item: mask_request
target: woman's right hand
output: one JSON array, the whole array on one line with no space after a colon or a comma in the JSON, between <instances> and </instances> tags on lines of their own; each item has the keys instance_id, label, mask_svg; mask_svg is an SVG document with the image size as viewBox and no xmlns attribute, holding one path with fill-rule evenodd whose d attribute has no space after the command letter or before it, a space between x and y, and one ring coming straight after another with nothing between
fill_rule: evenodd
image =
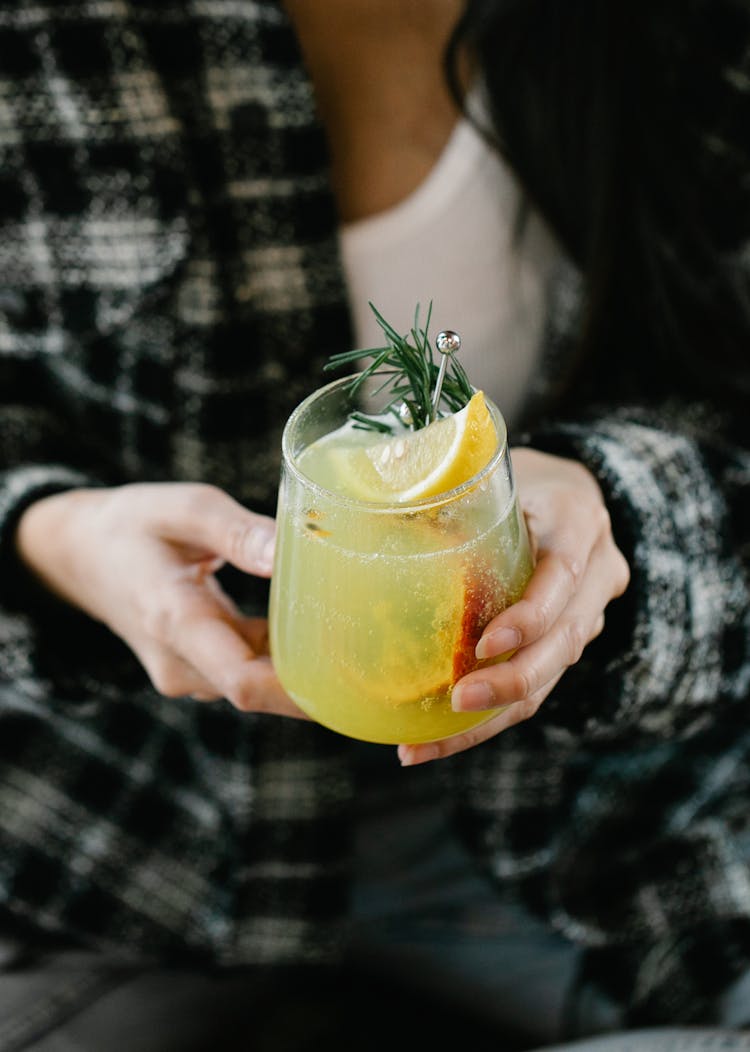
<instances>
[{"instance_id":1,"label":"woman's right hand","mask_svg":"<svg viewBox=\"0 0 750 1052\"><path fill-rule=\"evenodd\" d=\"M221 588L214 574L224 562L256 576L270 577L275 533L274 519L252 513L215 486L194 483L132 484L110 489L73 490L40 499L23 512L15 538L20 558L51 591L105 624L126 642L141 662L158 692L171 697L191 695L205 701L224 697L240 710L269 712L306 718L279 685L269 658L267 620L243 615Z\"/></svg>"}]
</instances>

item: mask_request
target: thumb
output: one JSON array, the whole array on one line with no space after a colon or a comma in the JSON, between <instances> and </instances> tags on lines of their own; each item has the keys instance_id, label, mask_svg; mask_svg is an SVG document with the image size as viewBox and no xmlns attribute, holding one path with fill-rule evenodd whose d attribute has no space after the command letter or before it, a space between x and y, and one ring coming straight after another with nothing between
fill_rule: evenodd
<instances>
[{"instance_id":1,"label":"thumb","mask_svg":"<svg viewBox=\"0 0 750 1052\"><path fill-rule=\"evenodd\" d=\"M166 532L171 540L201 546L230 563L238 569L258 576L269 577L272 571L275 543L276 526L273 518L250 511L219 488L207 485L186 488L176 499L185 498L181 506L173 509L174 513Z\"/></svg>"},{"instance_id":2,"label":"thumb","mask_svg":"<svg viewBox=\"0 0 750 1052\"><path fill-rule=\"evenodd\" d=\"M275 521L267 516L254 513L237 505L234 514L227 516L226 521L220 525L213 547L217 554L240 570L264 577L270 577L273 566L276 530Z\"/></svg>"}]
</instances>

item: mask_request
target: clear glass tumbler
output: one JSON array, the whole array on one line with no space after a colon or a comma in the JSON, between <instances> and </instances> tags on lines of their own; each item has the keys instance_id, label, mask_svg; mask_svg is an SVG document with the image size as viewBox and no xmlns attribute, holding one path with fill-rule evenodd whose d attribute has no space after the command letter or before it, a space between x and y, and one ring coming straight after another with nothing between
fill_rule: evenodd
<instances>
[{"instance_id":1,"label":"clear glass tumbler","mask_svg":"<svg viewBox=\"0 0 750 1052\"><path fill-rule=\"evenodd\" d=\"M387 504L358 500L320 485L300 469L300 456L310 444L344 424L351 412L363 408L347 377L321 388L298 406L287 423L282 440L283 461L277 515L278 533L270 603L271 652L277 673L286 691L310 717L339 733L366 741L392 744L426 742L451 736L487 720L493 713L455 713L450 706L451 689L459 678L479 665L473 651L484 627L494 616L521 596L533 568L524 519L517 501L504 421L496 405L487 401L498 435L498 445L489 463L469 481L443 494L411 502Z\"/></svg>"}]
</instances>

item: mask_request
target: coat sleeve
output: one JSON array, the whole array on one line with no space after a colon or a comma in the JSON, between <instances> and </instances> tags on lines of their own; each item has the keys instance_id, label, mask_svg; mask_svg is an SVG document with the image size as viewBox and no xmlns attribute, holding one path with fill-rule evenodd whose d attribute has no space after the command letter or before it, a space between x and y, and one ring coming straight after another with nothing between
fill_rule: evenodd
<instances>
[{"instance_id":1,"label":"coat sleeve","mask_svg":"<svg viewBox=\"0 0 750 1052\"><path fill-rule=\"evenodd\" d=\"M22 512L37 499L72 488L100 485L107 481L103 463L53 398L47 396L45 379L23 355L5 352L0 358L0 411L2 415L0 429L0 682L22 694L54 700L91 701L99 695L98 684L109 679L115 666L131 682L141 682L143 678L135 660L107 628L48 593L23 566L15 549L15 531Z\"/></svg>"},{"instance_id":2,"label":"coat sleeve","mask_svg":"<svg viewBox=\"0 0 750 1052\"><path fill-rule=\"evenodd\" d=\"M734 436L738 429L704 406L675 402L656 410L630 407L540 431L529 439L535 447L580 460L592 470L603 489L612 518L614 534L631 567L631 582L624 596L607 607L605 632L587 648L580 663L568 671L540 714L549 728L571 735L613 740L634 732L663 737L692 732L712 721L728 707L747 704L750 670L750 450Z\"/></svg>"}]
</instances>

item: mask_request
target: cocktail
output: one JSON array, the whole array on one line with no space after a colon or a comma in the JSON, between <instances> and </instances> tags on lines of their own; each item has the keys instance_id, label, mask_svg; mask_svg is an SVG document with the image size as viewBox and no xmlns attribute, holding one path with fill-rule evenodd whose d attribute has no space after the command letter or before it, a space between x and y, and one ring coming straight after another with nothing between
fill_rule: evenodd
<instances>
[{"instance_id":1,"label":"cocktail","mask_svg":"<svg viewBox=\"0 0 750 1052\"><path fill-rule=\"evenodd\" d=\"M504 422L498 409L465 382L463 393L455 394L455 377L431 360L429 350L416 340L429 368L430 407L413 399L399 382L382 384L382 367L332 382L305 400L291 415L284 432L276 555L270 602L271 651L278 676L288 693L310 717L338 732L366 741L397 744L431 741L450 736L488 719L493 713L455 713L449 704L452 685L479 664L473 651L486 623L522 594L533 567L524 521L516 498ZM409 428L416 409L433 416L421 429ZM439 416L440 388L452 399L447 413Z\"/></svg>"}]
</instances>

